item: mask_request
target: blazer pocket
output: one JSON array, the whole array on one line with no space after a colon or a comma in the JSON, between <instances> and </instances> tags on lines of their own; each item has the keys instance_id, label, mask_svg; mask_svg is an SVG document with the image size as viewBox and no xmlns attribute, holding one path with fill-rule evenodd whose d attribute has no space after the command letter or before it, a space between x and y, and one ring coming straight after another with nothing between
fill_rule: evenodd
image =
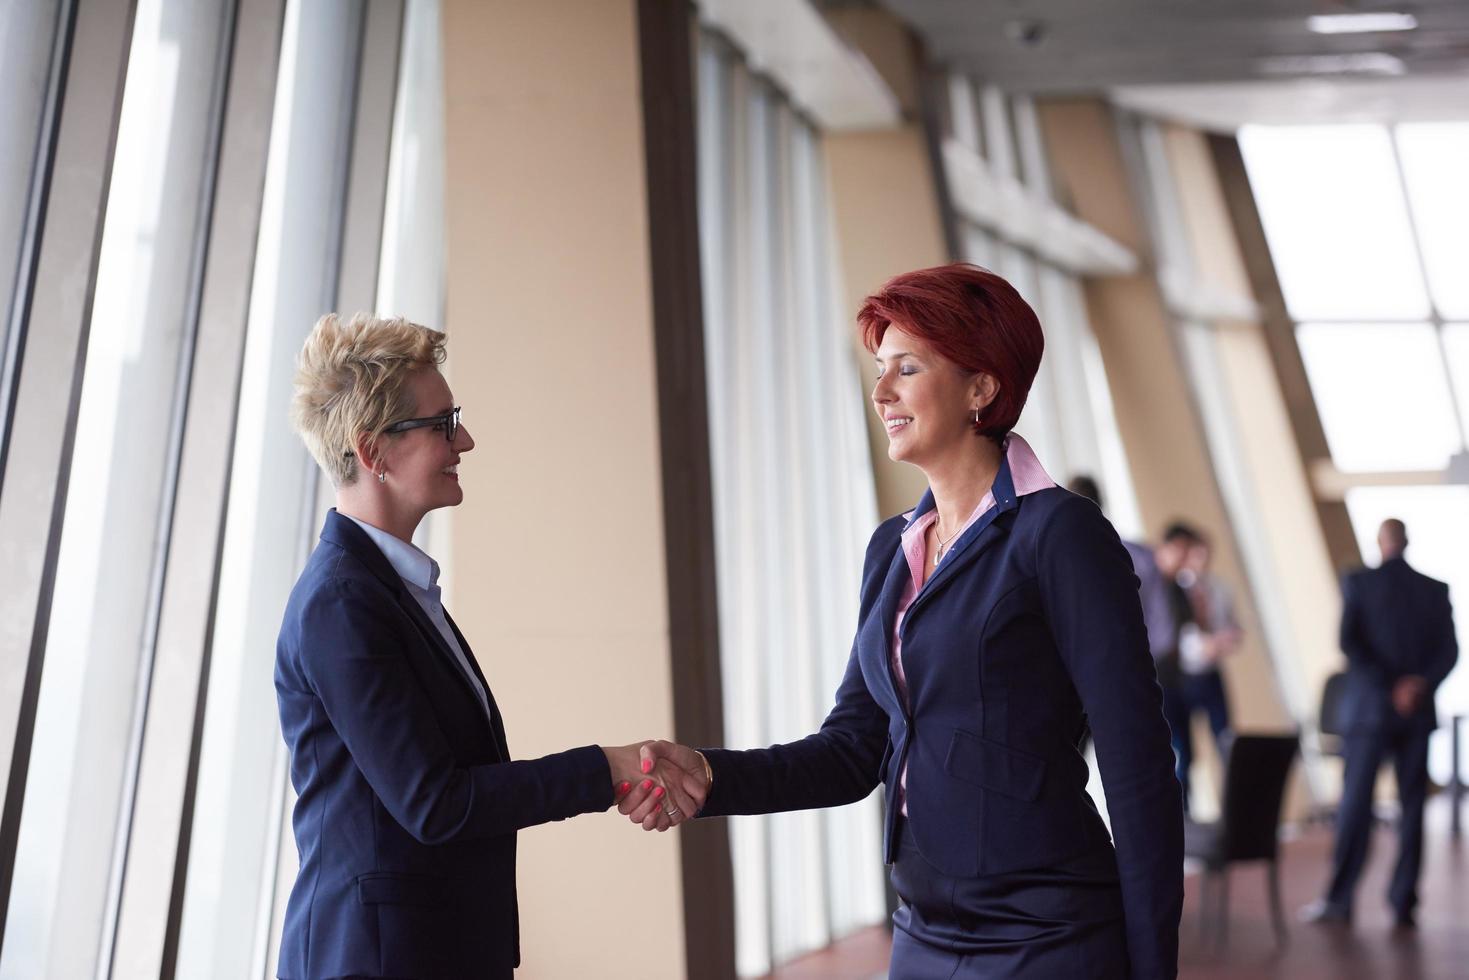
<instances>
[{"instance_id":1,"label":"blazer pocket","mask_svg":"<svg viewBox=\"0 0 1469 980\"><path fill-rule=\"evenodd\" d=\"M389 872L374 872L360 875L355 879L360 904L367 905L387 904L394 905L431 906L443 904L448 882L435 876Z\"/></svg>"},{"instance_id":2,"label":"blazer pocket","mask_svg":"<svg viewBox=\"0 0 1469 980\"><path fill-rule=\"evenodd\" d=\"M955 730L945 761L945 771L955 778L1024 802L1033 802L1039 797L1045 778L1046 760L962 730Z\"/></svg>"}]
</instances>

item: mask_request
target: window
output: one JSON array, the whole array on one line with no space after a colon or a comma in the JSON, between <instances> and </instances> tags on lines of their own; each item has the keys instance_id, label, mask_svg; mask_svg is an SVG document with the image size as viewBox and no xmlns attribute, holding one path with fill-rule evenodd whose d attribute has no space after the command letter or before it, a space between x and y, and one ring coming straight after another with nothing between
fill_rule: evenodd
<instances>
[{"instance_id":1,"label":"window","mask_svg":"<svg viewBox=\"0 0 1469 980\"><path fill-rule=\"evenodd\" d=\"M202 185L208 178L208 144L214 120L217 52L226 21L223 1L141 0L136 11L111 176L67 499L4 947L4 972L11 975L80 975L94 972L121 895L113 876L122 864L151 667L155 608L161 587L159 537L167 529L181 398L180 370L188 329Z\"/></svg>"},{"instance_id":2,"label":"window","mask_svg":"<svg viewBox=\"0 0 1469 980\"><path fill-rule=\"evenodd\" d=\"M33 717L0 685L0 721L26 777L24 792L3 802L19 833L0 858L9 879L0 976L263 976L273 972L280 908L297 860L285 823L290 800L271 678L276 623L321 514L315 466L284 421L295 354L316 317L341 302L368 309L379 291L431 321L442 315L442 202L433 173L441 164L435 0L364 5L250 0L139 0L133 5L41 2L0 7L0 264L6 311L0 393L21 392L13 427L22 464L0 452L0 528L8 558L6 628L21 638L20 675L36 699ZM414 116L392 140L395 96ZM54 587L37 586L33 567L54 561ZM31 491L56 488L60 520ZM405 30L414 37L403 74L396 72ZM30 281L46 302L25 303Z\"/></svg>"},{"instance_id":3,"label":"window","mask_svg":"<svg viewBox=\"0 0 1469 980\"><path fill-rule=\"evenodd\" d=\"M701 39L698 70L699 198L726 740L733 747L759 746L802 737L818 728L847 664L864 546L878 519L858 375L849 328L838 311L819 136L774 84L752 73L738 52L719 36L707 33ZM883 918L885 911L877 802L874 795L856 806L740 819L729 824L735 888L736 962L741 976L761 976L774 965ZM789 558L774 564L767 557L777 552Z\"/></svg>"},{"instance_id":4,"label":"window","mask_svg":"<svg viewBox=\"0 0 1469 980\"><path fill-rule=\"evenodd\" d=\"M1334 126L1268 129L1250 126L1241 132L1240 141L1280 282L1291 314L1298 320L1422 320L1428 316L1427 296L1415 251L1408 212L1388 130L1375 126Z\"/></svg>"},{"instance_id":5,"label":"window","mask_svg":"<svg viewBox=\"0 0 1469 980\"><path fill-rule=\"evenodd\" d=\"M1441 349L1433 328L1427 323L1379 324L1310 322L1297 326L1297 339L1336 467L1343 470L1359 471L1443 469L1451 455L1462 449Z\"/></svg>"},{"instance_id":6,"label":"window","mask_svg":"<svg viewBox=\"0 0 1469 980\"><path fill-rule=\"evenodd\" d=\"M1469 167L1469 125L1460 123L1406 124L1397 129L1396 137L1433 303L1447 318L1469 318L1469 244L1469 185L1463 177Z\"/></svg>"},{"instance_id":7,"label":"window","mask_svg":"<svg viewBox=\"0 0 1469 980\"><path fill-rule=\"evenodd\" d=\"M1359 485L1347 490L1346 503L1364 557L1375 559L1377 526L1388 516L1406 521L1411 542L1407 560L1426 573L1449 582L1461 608L1469 585L1461 570L1468 489L1441 481L1463 465L1469 421L1469 326L1462 321L1469 313L1469 194L1462 176L1469 161L1469 123L1426 123L1397 126L1248 127L1240 135L1241 146L1289 309L1297 322L1296 335L1336 468ZM1469 680L1460 666L1440 688L1437 698L1441 716L1469 710ZM1444 781L1449 767L1447 738L1441 729L1432 746L1431 773ZM1457 619L1461 648L1469 639L1469 617L1460 609ZM1426 471L1436 483L1422 483Z\"/></svg>"}]
</instances>

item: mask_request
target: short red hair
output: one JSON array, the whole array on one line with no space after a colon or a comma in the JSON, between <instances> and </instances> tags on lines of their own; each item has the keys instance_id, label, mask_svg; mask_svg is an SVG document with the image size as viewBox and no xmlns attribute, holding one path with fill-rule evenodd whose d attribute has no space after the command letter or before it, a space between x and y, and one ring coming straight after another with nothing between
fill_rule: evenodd
<instances>
[{"instance_id":1,"label":"short red hair","mask_svg":"<svg viewBox=\"0 0 1469 980\"><path fill-rule=\"evenodd\" d=\"M1045 342L1040 324L1032 308L1006 280L973 264L956 263L902 274L888 281L878 292L867 297L857 316L865 347L875 354L889 325L918 338L966 372L990 374L998 383L998 394L983 413L976 431L1000 442L1014 426L1022 410L1041 360Z\"/></svg>"}]
</instances>

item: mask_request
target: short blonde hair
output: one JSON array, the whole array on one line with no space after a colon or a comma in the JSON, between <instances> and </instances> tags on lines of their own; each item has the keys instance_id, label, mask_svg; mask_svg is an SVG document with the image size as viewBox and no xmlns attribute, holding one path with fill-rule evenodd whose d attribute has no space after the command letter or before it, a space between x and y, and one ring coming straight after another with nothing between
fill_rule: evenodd
<instances>
[{"instance_id":1,"label":"short blonde hair","mask_svg":"<svg viewBox=\"0 0 1469 980\"><path fill-rule=\"evenodd\" d=\"M388 425L410 417L416 409L407 384L412 371L441 364L445 357L446 334L397 318L378 318L359 312L345 322L333 312L318 319L298 357L291 411L291 423L336 488L353 483L357 475L355 440L361 432L376 440Z\"/></svg>"}]
</instances>

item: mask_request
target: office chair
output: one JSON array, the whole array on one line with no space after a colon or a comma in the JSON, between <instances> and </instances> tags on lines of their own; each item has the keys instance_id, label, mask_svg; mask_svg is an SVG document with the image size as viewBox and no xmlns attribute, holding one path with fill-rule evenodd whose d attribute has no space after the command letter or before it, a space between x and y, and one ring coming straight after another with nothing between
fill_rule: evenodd
<instances>
[{"instance_id":1,"label":"office chair","mask_svg":"<svg viewBox=\"0 0 1469 980\"><path fill-rule=\"evenodd\" d=\"M1222 943L1228 929L1228 876L1231 863L1259 860L1268 862L1268 887L1272 919L1278 943L1285 944L1287 937L1278 876L1278 828L1285 786L1299 743L1297 734L1285 735L1236 735L1226 761L1220 820L1206 823L1185 820L1185 855L1201 859L1205 864L1200 905L1201 930L1208 937L1213 917L1216 942Z\"/></svg>"}]
</instances>

